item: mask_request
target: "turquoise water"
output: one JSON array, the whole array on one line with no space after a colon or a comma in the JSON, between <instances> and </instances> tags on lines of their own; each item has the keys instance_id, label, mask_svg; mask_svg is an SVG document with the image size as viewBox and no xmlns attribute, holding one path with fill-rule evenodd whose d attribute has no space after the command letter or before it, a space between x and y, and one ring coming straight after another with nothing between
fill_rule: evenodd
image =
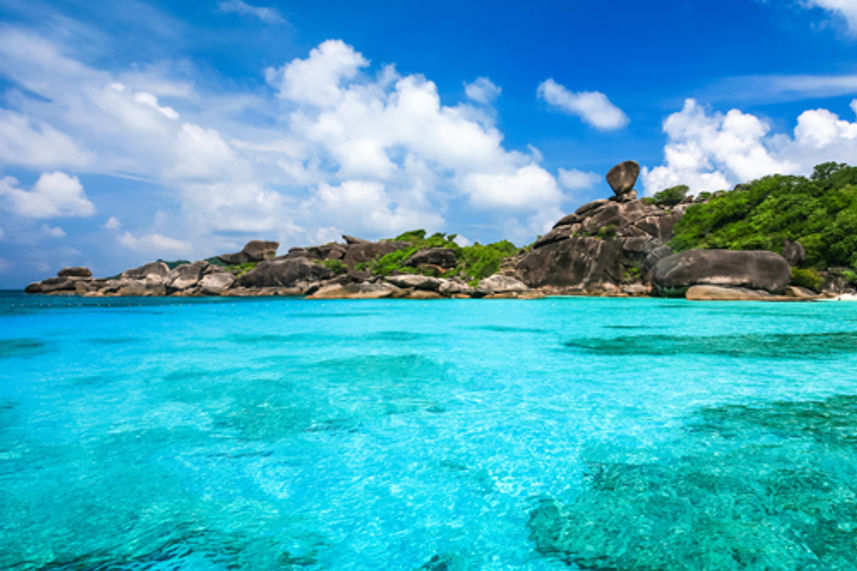
<instances>
[{"instance_id":1,"label":"turquoise water","mask_svg":"<svg viewBox=\"0 0 857 571\"><path fill-rule=\"evenodd\" d=\"M558 298L531 301L487 300L377 301L84 299L0 295L0 569L689 569L853 569L857 552L857 304L689 303L677 300Z\"/></svg>"}]
</instances>

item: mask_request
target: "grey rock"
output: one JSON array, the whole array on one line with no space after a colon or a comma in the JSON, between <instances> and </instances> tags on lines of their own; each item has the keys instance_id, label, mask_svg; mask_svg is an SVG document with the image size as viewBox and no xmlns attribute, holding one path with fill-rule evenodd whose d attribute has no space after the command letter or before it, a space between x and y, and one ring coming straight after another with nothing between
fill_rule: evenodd
<instances>
[{"instance_id":1,"label":"grey rock","mask_svg":"<svg viewBox=\"0 0 857 571\"><path fill-rule=\"evenodd\" d=\"M537 239L533 246L534 250L549 244L571 238L581 230L581 223L573 223L575 224L560 226L554 228L546 234Z\"/></svg>"},{"instance_id":2,"label":"grey rock","mask_svg":"<svg viewBox=\"0 0 857 571\"><path fill-rule=\"evenodd\" d=\"M587 203L581 206L576 210L574 214L580 217L588 216L592 211L600 208L610 203L610 201L606 199L599 199L594 201Z\"/></svg>"},{"instance_id":3,"label":"grey rock","mask_svg":"<svg viewBox=\"0 0 857 571\"><path fill-rule=\"evenodd\" d=\"M344 241L345 241L347 245L361 244L365 244L370 243L370 241L354 237L354 236L343 234L342 237Z\"/></svg>"},{"instance_id":4,"label":"grey rock","mask_svg":"<svg viewBox=\"0 0 857 571\"><path fill-rule=\"evenodd\" d=\"M311 282L323 280L333 277L334 273L324 265L304 257L284 257L259 263L256 267L237 280L237 285L244 287L293 287L299 282Z\"/></svg>"},{"instance_id":5,"label":"grey rock","mask_svg":"<svg viewBox=\"0 0 857 571\"><path fill-rule=\"evenodd\" d=\"M454 268L458 261L457 256L455 251L449 248L427 248L416 251L406 262L407 265L414 267L425 264L437 266L444 268Z\"/></svg>"},{"instance_id":6,"label":"grey rock","mask_svg":"<svg viewBox=\"0 0 857 571\"><path fill-rule=\"evenodd\" d=\"M199 285L203 292L210 295L217 295L230 288L236 280L233 274L229 272L216 272L204 275L200 280Z\"/></svg>"},{"instance_id":7,"label":"grey rock","mask_svg":"<svg viewBox=\"0 0 857 571\"><path fill-rule=\"evenodd\" d=\"M527 285L521 281L513 277L500 274L495 274L480 281L476 290L482 293L494 293L517 292L525 291L529 289Z\"/></svg>"},{"instance_id":8,"label":"grey rock","mask_svg":"<svg viewBox=\"0 0 857 571\"><path fill-rule=\"evenodd\" d=\"M51 293L64 291L71 292L75 291L75 284L78 280L73 277L54 277L52 278L48 278L40 282L40 293Z\"/></svg>"},{"instance_id":9,"label":"grey rock","mask_svg":"<svg viewBox=\"0 0 857 571\"><path fill-rule=\"evenodd\" d=\"M621 239L604 240L596 237L584 236L558 241L533 250L522 257L515 266L516 271L527 285L533 288L547 286L566 288L582 288L598 283L610 282L617 284L622 282L624 261L628 261L623 252Z\"/></svg>"},{"instance_id":10,"label":"grey rock","mask_svg":"<svg viewBox=\"0 0 857 571\"><path fill-rule=\"evenodd\" d=\"M607 181L616 196L620 196L632 190L640 172L640 165L634 161L625 161L611 168L608 172L606 176Z\"/></svg>"},{"instance_id":11,"label":"grey rock","mask_svg":"<svg viewBox=\"0 0 857 571\"><path fill-rule=\"evenodd\" d=\"M306 250L310 257L321 259L342 260L347 252L347 246L333 242L332 242L324 245L308 247Z\"/></svg>"},{"instance_id":12,"label":"grey rock","mask_svg":"<svg viewBox=\"0 0 857 571\"><path fill-rule=\"evenodd\" d=\"M400 288L414 288L424 290L437 291L441 285L441 281L437 278L416 274L403 274L393 276L393 275L386 277L387 281Z\"/></svg>"},{"instance_id":13,"label":"grey rock","mask_svg":"<svg viewBox=\"0 0 857 571\"><path fill-rule=\"evenodd\" d=\"M144 279L152 281L164 281L170 273L169 267L164 262L151 262L139 267L124 271L121 275L122 278L133 279Z\"/></svg>"},{"instance_id":14,"label":"grey rock","mask_svg":"<svg viewBox=\"0 0 857 571\"><path fill-rule=\"evenodd\" d=\"M475 288L459 279L441 279L438 291L441 295L450 296L457 294L471 294L475 292Z\"/></svg>"},{"instance_id":15,"label":"grey rock","mask_svg":"<svg viewBox=\"0 0 857 571\"><path fill-rule=\"evenodd\" d=\"M170 272L166 278L165 283L169 291L182 291L197 286L203 274L211 265L205 261L197 261L190 264L182 264L174 268Z\"/></svg>"},{"instance_id":16,"label":"grey rock","mask_svg":"<svg viewBox=\"0 0 857 571\"><path fill-rule=\"evenodd\" d=\"M229 254L224 254L217 256L220 260L227 264L233 265L251 262L257 262L274 258L280 242L272 241L252 240L246 244L240 252Z\"/></svg>"},{"instance_id":17,"label":"grey rock","mask_svg":"<svg viewBox=\"0 0 857 571\"><path fill-rule=\"evenodd\" d=\"M710 285L730 287L740 287L777 293L783 291L791 279L791 270L787 261L778 254L768 251L690 250L661 259L655 266L653 280L661 295L682 295L690 287L696 285Z\"/></svg>"},{"instance_id":18,"label":"grey rock","mask_svg":"<svg viewBox=\"0 0 857 571\"><path fill-rule=\"evenodd\" d=\"M687 289L685 296L687 300L696 301L766 301L778 297L768 291L738 287L728 287L713 285L694 285Z\"/></svg>"},{"instance_id":19,"label":"grey rock","mask_svg":"<svg viewBox=\"0 0 857 571\"><path fill-rule=\"evenodd\" d=\"M581 216L575 213L567 215L554 224L553 228L555 229L561 226L569 225L580 222L583 218Z\"/></svg>"},{"instance_id":20,"label":"grey rock","mask_svg":"<svg viewBox=\"0 0 857 571\"><path fill-rule=\"evenodd\" d=\"M798 266L806 259L806 252L800 241L793 241L785 240L783 256L791 266Z\"/></svg>"},{"instance_id":21,"label":"grey rock","mask_svg":"<svg viewBox=\"0 0 857 571\"><path fill-rule=\"evenodd\" d=\"M84 267L68 267L59 271L57 274L58 277L69 277L88 278L92 277L92 272L88 268Z\"/></svg>"},{"instance_id":22,"label":"grey rock","mask_svg":"<svg viewBox=\"0 0 857 571\"><path fill-rule=\"evenodd\" d=\"M309 299L381 299L390 297L399 290L391 284L380 282L378 283L346 284L331 284L322 286L312 293L306 296Z\"/></svg>"}]
</instances>

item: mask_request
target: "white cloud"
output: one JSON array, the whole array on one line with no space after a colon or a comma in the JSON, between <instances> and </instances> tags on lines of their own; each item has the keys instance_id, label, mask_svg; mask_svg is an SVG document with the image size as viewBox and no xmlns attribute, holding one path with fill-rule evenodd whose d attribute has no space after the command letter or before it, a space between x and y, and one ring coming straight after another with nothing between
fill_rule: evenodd
<instances>
[{"instance_id":1,"label":"white cloud","mask_svg":"<svg viewBox=\"0 0 857 571\"><path fill-rule=\"evenodd\" d=\"M584 190L592 188L601 180L601 176L593 172L588 172L575 169L568 170L559 168L558 179L562 186L569 190Z\"/></svg>"},{"instance_id":2,"label":"white cloud","mask_svg":"<svg viewBox=\"0 0 857 571\"><path fill-rule=\"evenodd\" d=\"M66 236L66 232L62 228L55 226L50 226L45 224L40 227L44 233L51 237L58 238L62 238Z\"/></svg>"},{"instance_id":3,"label":"white cloud","mask_svg":"<svg viewBox=\"0 0 857 571\"><path fill-rule=\"evenodd\" d=\"M828 161L853 162L857 152L857 122L850 122L825 109L806 110L799 116L792 134L772 134L767 123L756 116L733 109L725 113L708 110L690 98L681 111L672 114L663 122L668 141L664 150L665 164L650 169L645 167L641 175L647 195L677 184L686 184L694 191L726 189L739 182L744 182L770 174L810 174L814 165ZM857 114L857 99L850 104L853 111Z\"/></svg>"},{"instance_id":4,"label":"white cloud","mask_svg":"<svg viewBox=\"0 0 857 571\"><path fill-rule=\"evenodd\" d=\"M857 1L853 0L804 0L803 3L810 7L817 7L827 11L831 12L844 19L851 34L857 34Z\"/></svg>"},{"instance_id":5,"label":"white cloud","mask_svg":"<svg viewBox=\"0 0 857 571\"><path fill-rule=\"evenodd\" d=\"M34 120L10 110L0 109L0 161L35 168L77 167L89 165L93 160L93 154L79 147L71 137L41 121Z\"/></svg>"},{"instance_id":6,"label":"white cloud","mask_svg":"<svg viewBox=\"0 0 857 571\"><path fill-rule=\"evenodd\" d=\"M606 95L596 91L572 92L551 78L539 84L537 94L549 104L557 107L567 113L577 115L584 121L598 129L603 131L619 129L626 126L629 122L627 115L619 108L609 101Z\"/></svg>"},{"instance_id":7,"label":"white cloud","mask_svg":"<svg viewBox=\"0 0 857 571\"><path fill-rule=\"evenodd\" d=\"M496 111L489 103L444 105L433 82L418 74L400 75L391 64L373 73L365 56L340 40L325 40L307 55L266 71L266 80L275 89L268 93L202 94L170 65L112 72L91 68L68 57L62 47L35 34L0 27L0 76L22 89L7 97L13 115L30 125L30 131L66 133L67 139L99 160L77 161L75 173L92 172L145 180L176 201L167 226L123 217L121 228L130 232L125 243L157 245L144 237L173 235L173 228L181 228L181 240L200 249L200 256L233 242L235 232L264 233L291 245L358 231L370 239L413 227L443 228L448 212L471 211L489 231L508 226L523 229L541 227L546 212L561 212L565 198L555 178L541 167L538 149L515 150L504 147L504 134L496 127ZM500 90L487 80L471 83L470 95L487 101ZM58 168L74 154L70 150L44 159L45 168ZM2 162L12 166L25 166L23 151ZM247 116L260 118L250 125Z\"/></svg>"},{"instance_id":8,"label":"white cloud","mask_svg":"<svg viewBox=\"0 0 857 571\"><path fill-rule=\"evenodd\" d=\"M118 230L121 225L119 219L114 216L110 216L105 223L103 227L109 230Z\"/></svg>"},{"instance_id":9,"label":"white cloud","mask_svg":"<svg viewBox=\"0 0 857 571\"><path fill-rule=\"evenodd\" d=\"M276 8L254 6L239 0L226 0L219 4L220 11L227 13L234 13L253 16L265 23L272 24L281 24L287 22Z\"/></svg>"},{"instance_id":10,"label":"white cloud","mask_svg":"<svg viewBox=\"0 0 857 571\"><path fill-rule=\"evenodd\" d=\"M473 82L465 84L465 93L467 97L477 103L488 105L493 103L501 93L501 88L493 83L486 77L477 77Z\"/></svg>"},{"instance_id":11,"label":"white cloud","mask_svg":"<svg viewBox=\"0 0 857 571\"><path fill-rule=\"evenodd\" d=\"M185 254L192 251L192 245L188 242L176 239L155 233L143 235L138 237L130 232L126 232L119 237L119 243L133 250L137 250L154 256L160 253L175 254Z\"/></svg>"},{"instance_id":12,"label":"white cloud","mask_svg":"<svg viewBox=\"0 0 857 571\"><path fill-rule=\"evenodd\" d=\"M269 67L266 71L266 79L273 86L278 89L280 98L300 103L306 103L316 106L330 106L340 102L345 93L340 84L355 77L361 69L369 65L368 61L351 47L341 40L327 40L311 51L307 59L296 58L279 69Z\"/></svg>"},{"instance_id":13,"label":"white cloud","mask_svg":"<svg viewBox=\"0 0 857 571\"><path fill-rule=\"evenodd\" d=\"M528 210L537 209L541 206L556 204L561 199L561 194L552 176L539 166L531 164L521 167L513 172L507 173L474 173L465 177L464 186L468 189L471 201L478 206L497 208L524 209Z\"/></svg>"},{"instance_id":14,"label":"white cloud","mask_svg":"<svg viewBox=\"0 0 857 571\"><path fill-rule=\"evenodd\" d=\"M14 177L5 177L0 180L0 197L6 198L6 207L20 216L32 218L75 217L87 217L95 214L95 207L86 196L82 185L77 177L57 171L52 173L43 173L30 191L17 188L18 182Z\"/></svg>"}]
</instances>

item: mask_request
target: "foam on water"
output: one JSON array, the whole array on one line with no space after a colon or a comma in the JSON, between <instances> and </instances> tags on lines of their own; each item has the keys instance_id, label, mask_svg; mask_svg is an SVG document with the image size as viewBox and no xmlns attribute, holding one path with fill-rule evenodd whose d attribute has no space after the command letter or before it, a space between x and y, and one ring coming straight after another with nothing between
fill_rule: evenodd
<instances>
[{"instance_id":1,"label":"foam on water","mask_svg":"<svg viewBox=\"0 0 857 571\"><path fill-rule=\"evenodd\" d=\"M846 304L687 303L670 300L600 299L384 301L81 299L0 295L0 569L393 569L714 568L846 568L857 556L853 482L857 473L855 423L857 307Z\"/></svg>"}]
</instances>

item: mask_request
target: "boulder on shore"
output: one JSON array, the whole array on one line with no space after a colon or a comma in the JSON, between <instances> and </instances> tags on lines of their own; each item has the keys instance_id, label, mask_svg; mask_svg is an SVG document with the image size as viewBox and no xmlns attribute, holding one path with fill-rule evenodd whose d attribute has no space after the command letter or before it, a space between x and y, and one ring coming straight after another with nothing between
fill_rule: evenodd
<instances>
[{"instance_id":1,"label":"boulder on shore","mask_svg":"<svg viewBox=\"0 0 857 571\"><path fill-rule=\"evenodd\" d=\"M769 251L689 250L661 259L654 267L653 281L661 295L673 296L684 295L688 288L697 285L708 285L763 290L773 293L782 292L790 282L791 270L787 261L780 255Z\"/></svg>"},{"instance_id":2,"label":"boulder on shore","mask_svg":"<svg viewBox=\"0 0 857 571\"><path fill-rule=\"evenodd\" d=\"M687 300L694 301L769 301L779 297L764 290L760 290L737 287L728 287L712 285L695 285L688 288L685 296Z\"/></svg>"},{"instance_id":3,"label":"boulder on shore","mask_svg":"<svg viewBox=\"0 0 857 571\"><path fill-rule=\"evenodd\" d=\"M251 240L243 248L240 252L229 254L222 254L217 257L226 264L235 265L251 262L259 262L274 258L279 246L279 242L273 241Z\"/></svg>"}]
</instances>

